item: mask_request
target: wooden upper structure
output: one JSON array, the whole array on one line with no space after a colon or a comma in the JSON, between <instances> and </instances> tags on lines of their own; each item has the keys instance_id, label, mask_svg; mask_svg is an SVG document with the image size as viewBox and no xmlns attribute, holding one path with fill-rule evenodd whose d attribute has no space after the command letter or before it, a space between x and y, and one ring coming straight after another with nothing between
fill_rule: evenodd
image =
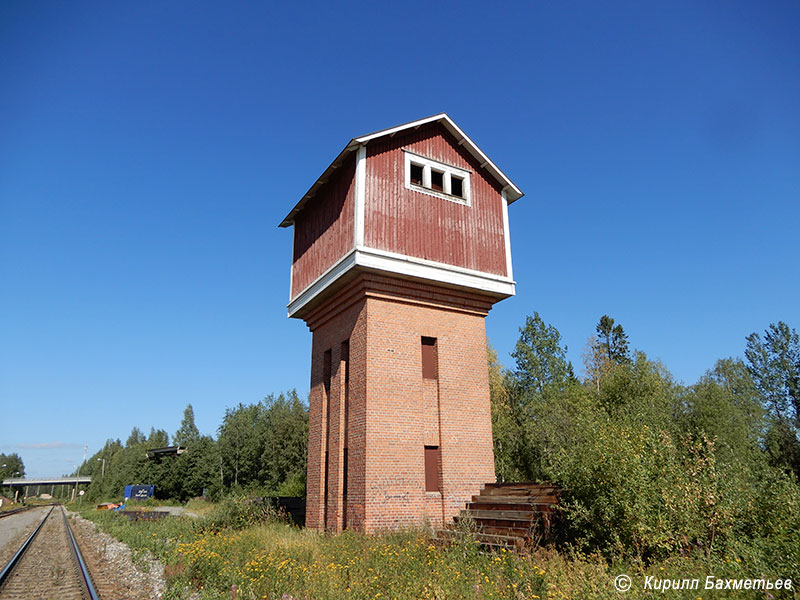
<instances>
[{"instance_id":1,"label":"wooden upper structure","mask_svg":"<svg viewBox=\"0 0 800 600\"><path fill-rule=\"evenodd\" d=\"M288 310L289 317L306 318L314 308L360 273L371 272L478 293L492 303L514 294L507 206L524 195L445 113L352 139L281 223L281 227L293 226L293 259Z\"/></svg>"}]
</instances>

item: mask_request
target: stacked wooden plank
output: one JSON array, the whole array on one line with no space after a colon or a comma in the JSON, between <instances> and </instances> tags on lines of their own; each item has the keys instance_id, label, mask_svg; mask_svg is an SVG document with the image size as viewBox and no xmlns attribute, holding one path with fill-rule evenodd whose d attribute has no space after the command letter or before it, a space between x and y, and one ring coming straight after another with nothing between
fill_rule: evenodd
<instances>
[{"instance_id":1,"label":"stacked wooden plank","mask_svg":"<svg viewBox=\"0 0 800 600\"><path fill-rule=\"evenodd\" d=\"M551 483L521 482L523 483L500 483L486 484L479 495L473 497L459 516L455 517L456 528L458 521L473 520L476 526L474 535L475 539L488 546L518 549L547 541L550 537L561 488Z\"/></svg>"}]
</instances>

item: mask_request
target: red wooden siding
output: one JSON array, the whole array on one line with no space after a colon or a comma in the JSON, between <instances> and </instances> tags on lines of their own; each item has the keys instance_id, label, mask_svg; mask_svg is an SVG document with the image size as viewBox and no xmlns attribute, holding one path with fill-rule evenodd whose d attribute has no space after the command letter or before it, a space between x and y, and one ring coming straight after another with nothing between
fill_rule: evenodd
<instances>
[{"instance_id":1,"label":"red wooden siding","mask_svg":"<svg viewBox=\"0 0 800 600\"><path fill-rule=\"evenodd\" d=\"M354 188L355 160L352 156L343 166L335 171L330 181L306 206L296 218L294 225L294 238L291 297L294 298L350 250L354 244Z\"/></svg>"},{"instance_id":2,"label":"red wooden siding","mask_svg":"<svg viewBox=\"0 0 800 600\"><path fill-rule=\"evenodd\" d=\"M506 264L501 192L496 182L485 177L478 163L462 149L444 127L436 123L410 131L372 141L367 146L365 218L365 246L498 275L506 275ZM431 159L471 171L471 207L405 188L404 148Z\"/></svg>"}]
</instances>

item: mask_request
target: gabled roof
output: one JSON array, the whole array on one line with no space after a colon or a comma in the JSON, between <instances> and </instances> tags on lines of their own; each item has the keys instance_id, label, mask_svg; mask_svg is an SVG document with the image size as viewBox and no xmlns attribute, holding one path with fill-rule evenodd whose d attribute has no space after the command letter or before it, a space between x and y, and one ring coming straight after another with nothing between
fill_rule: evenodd
<instances>
[{"instance_id":1,"label":"gabled roof","mask_svg":"<svg viewBox=\"0 0 800 600\"><path fill-rule=\"evenodd\" d=\"M408 129L415 129L434 122L439 122L455 137L459 145L469 152L479 163L481 168L486 170L501 186L506 192L506 196L509 204L522 197L523 193L454 122L447 114L441 113L436 115L368 134L352 139L323 173L280 224L280 227L287 227L292 225L295 217L327 181L335 170L342 165L351 152L355 151L361 146L375 139L392 135Z\"/></svg>"}]
</instances>

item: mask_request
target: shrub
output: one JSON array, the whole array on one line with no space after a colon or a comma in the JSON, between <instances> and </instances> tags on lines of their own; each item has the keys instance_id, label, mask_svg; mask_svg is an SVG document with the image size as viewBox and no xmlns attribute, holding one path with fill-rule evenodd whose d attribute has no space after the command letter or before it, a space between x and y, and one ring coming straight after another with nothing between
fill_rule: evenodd
<instances>
[{"instance_id":1,"label":"shrub","mask_svg":"<svg viewBox=\"0 0 800 600\"><path fill-rule=\"evenodd\" d=\"M219 502L202 521L201 525L206 528L217 531L227 528L240 529L256 524L278 520L278 514L269 501L263 498L240 495L229 495Z\"/></svg>"}]
</instances>

